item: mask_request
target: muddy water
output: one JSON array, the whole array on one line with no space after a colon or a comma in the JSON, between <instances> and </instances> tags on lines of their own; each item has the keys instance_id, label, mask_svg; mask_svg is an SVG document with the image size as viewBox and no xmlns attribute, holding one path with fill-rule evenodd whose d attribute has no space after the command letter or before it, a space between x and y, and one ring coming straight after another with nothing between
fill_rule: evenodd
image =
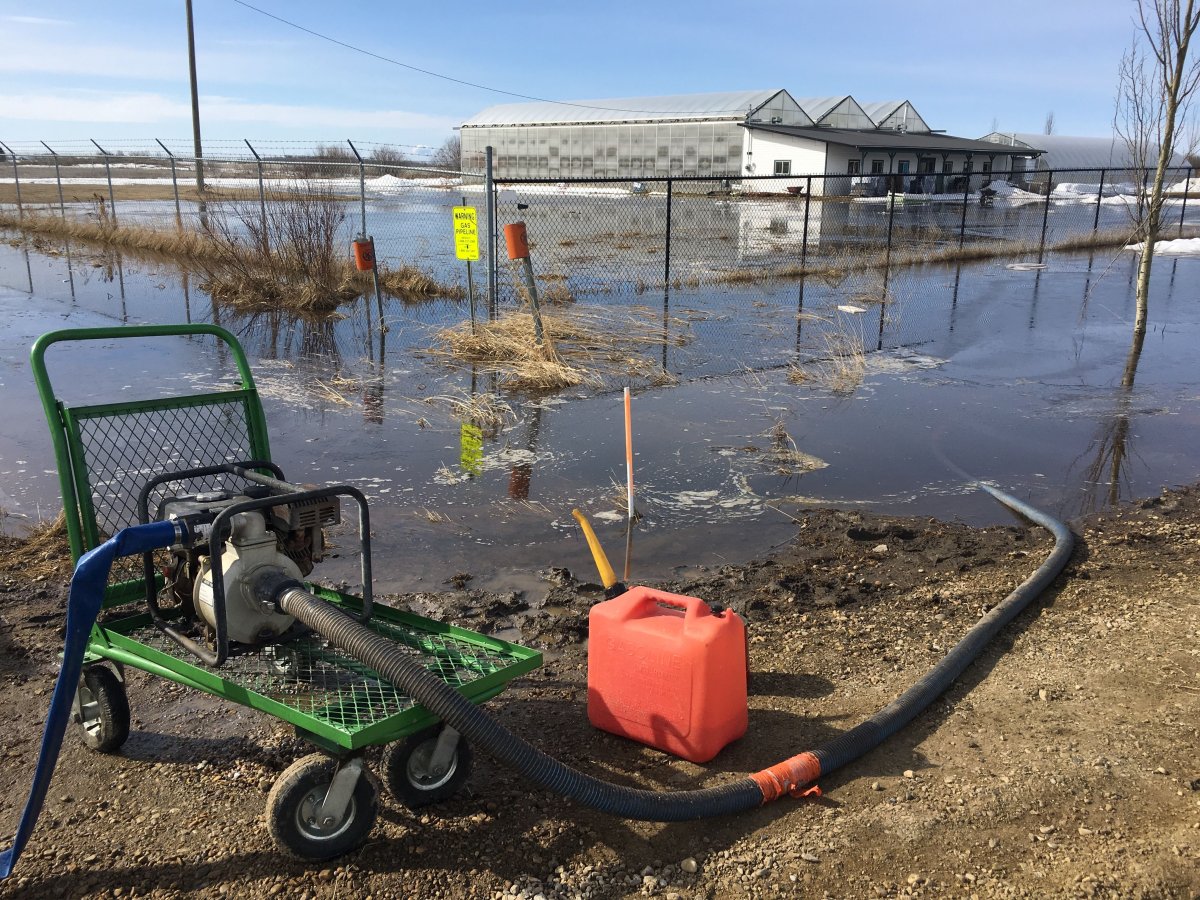
<instances>
[{"instance_id":1,"label":"muddy water","mask_svg":"<svg viewBox=\"0 0 1200 900\"><path fill-rule=\"evenodd\" d=\"M689 338L687 346L646 346L645 353L679 380L668 387L633 381L638 525L632 551L632 575L651 580L685 568L743 560L797 534L792 518L816 504L989 522L1007 520L991 501L965 488L946 458L1066 517L1200 477L1200 386L1193 354L1200 332L1200 260L1162 260L1156 265L1149 334L1130 385L1123 385L1132 316L1133 254L1049 256L1044 269L1016 269L997 263L908 271L889 279L887 307L868 301L877 281L793 283L659 296L599 297L595 302L648 306ZM450 368L423 353L437 327L467 317L462 303L407 304L389 299L381 312L362 302L336 322L316 324L276 317L240 317L214 306L195 282L168 266L51 247L46 252L0 243L1 403L7 424L0 436L0 505L9 516L3 527L54 511L59 495L47 431L25 358L36 335L57 328L144 322L215 322L233 330L246 346L266 407L275 458L293 481L350 481L371 498L377 579L382 590L432 589L456 573L472 574L476 586L522 588L550 564L591 575L590 557L569 515L574 505L588 512L619 571L625 559L621 383L538 398L497 393L488 374ZM51 351L51 371L68 402L103 401L229 384L228 360L206 339ZM512 412L477 439L444 398L495 394L494 408ZM866 350L864 370L838 376L828 351L833 336ZM325 574L353 580L357 565L350 553L326 565ZM809 361L809 379L796 385L787 376L796 361Z\"/></svg>"}]
</instances>

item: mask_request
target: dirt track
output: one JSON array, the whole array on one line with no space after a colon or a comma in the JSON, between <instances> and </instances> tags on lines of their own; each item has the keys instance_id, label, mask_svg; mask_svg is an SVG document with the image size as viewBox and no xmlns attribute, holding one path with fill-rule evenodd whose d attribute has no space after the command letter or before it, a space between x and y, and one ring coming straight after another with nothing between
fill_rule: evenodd
<instances>
[{"instance_id":1,"label":"dirt track","mask_svg":"<svg viewBox=\"0 0 1200 900\"><path fill-rule=\"evenodd\" d=\"M823 781L820 800L785 800L740 818L663 826L605 818L533 789L479 753L470 791L420 815L386 803L368 846L334 865L309 867L283 859L269 840L260 813L271 782L304 749L288 732L267 719L133 672L130 687L135 732L117 758L92 754L69 734L41 822L13 877L0 885L3 897L624 897L705 898L789 896L1200 897L1200 600L1196 586L1200 544L1200 490L1188 488L1075 524L1081 542L1065 575L992 646L945 697L882 748ZM751 732L704 767L687 764L589 728L585 715L584 621L597 592L560 571L548 573L547 596L500 597L464 591L399 598L398 602L485 631L516 625L548 654L547 664L490 705L506 724L565 761L621 782L663 789L711 785L762 767L847 729L908 686L1041 560L1051 542L1038 528L988 528L820 511L806 515L794 543L772 560L713 571L687 584L664 585L742 610L751 624ZM0 694L9 717L0 778L0 830L10 836L31 775L59 647L63 591L53 580L31 586L9 571L0 577Z\"/></svg>"}]
</instances>

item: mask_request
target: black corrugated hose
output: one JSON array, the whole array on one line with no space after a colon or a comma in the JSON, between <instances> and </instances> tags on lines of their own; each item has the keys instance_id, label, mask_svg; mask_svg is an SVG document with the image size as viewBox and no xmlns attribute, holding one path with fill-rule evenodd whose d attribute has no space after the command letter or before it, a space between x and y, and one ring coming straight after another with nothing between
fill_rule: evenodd
<instances>
[{"instance_id":1,"label":"black corrugated hose","mask_svg":"<svg viewBox=\"0 0 1200 900\"><path fill-rule=\"evenodd\" d=\"M291 581L266 588L281 608L372 669L480 747L537 784L594 809L626 818L656 821L676 821L706 818L751 809L785 794L795 794L804 786L869 752L917 716L978 656L984 646L1050 584L1065 566L1073 548L1073 536L1065 525L995 487L976 483L1003 504L1053 533L1056 545L1041 566L968 632L937 665L893 702L862 723L811 752L801 753L765 770L718 787L675 792L657 792L611 784L565 765L518 737L389 641Z\"/></svg>"}]
</instances>

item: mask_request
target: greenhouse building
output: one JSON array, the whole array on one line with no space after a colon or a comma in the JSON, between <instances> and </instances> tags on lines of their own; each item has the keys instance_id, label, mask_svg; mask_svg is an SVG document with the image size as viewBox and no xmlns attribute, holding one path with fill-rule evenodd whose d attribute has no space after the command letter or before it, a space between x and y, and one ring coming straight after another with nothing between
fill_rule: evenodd
<instances>
[{"instance_id":1,"label":"greenhouse building","mask_svg":"<svg viewBox=\"0 0 1200 900\"><path fill-rule=\"evenodd\" d=\"M860 103L849 95L797 99L782 88L764 90L668 96L503 104L487 108L461 125L463 166L478 170L486 147L493 147L493 172L498 179L640 179L690 177L739 182L743 190L784 192L843 193L872 181L892 184L896 189L928 192L955 189L953 175L1008 170L1013 157L1033 158L1041 151L1025 144L1006 146L933 132L909 100ZM750 181L756 176L783 176L775 181ZM809 175L835 175L848 177L805 179Z\"/></svg>"}]
</instances>

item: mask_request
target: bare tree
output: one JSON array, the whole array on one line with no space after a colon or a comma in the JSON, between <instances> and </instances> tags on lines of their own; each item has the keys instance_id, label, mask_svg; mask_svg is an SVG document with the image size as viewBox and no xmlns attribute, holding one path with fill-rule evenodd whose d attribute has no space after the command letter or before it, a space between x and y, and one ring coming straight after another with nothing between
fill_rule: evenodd
<instances>
[{"instance_id":1,"label":"bare tree","mask_svg":"<svg viewBox=\"0 0 1200 900\"><path fill-rule=\"evenodd\" d=\"M461 165L461 140L459 135L455 134L448 138L438 150L431 157L430 164L436 168L459 170Z\"/></svg>"},{"instance_id":2,"label":"bare tree","mask_svg":"<svg viewBox=\"0 0 1200 900\"><path fill-rule=\"evenodd\" d=\"M1044 126L1044 135L1051 135L1054 133L1055 125L1055 114L1053 110L1050 110L1046 116Z\"/></svg>"},{"instance_id":3,"label":"bare tree","mask_svg":"<svg viewBox=\"0 0 1200 900\"><path fill-rule=\"evenodd\" d=\"M1195 0L1135 0L1137 13L1134 43L1121 59L1114 127L1126 143L1135 164L1148 168L1151 158L1155 159L1152 187L1139 192L1136 235L1144 242L1137 275L1135 335L1144 335L1147 326L1149 281L1160 224L1166 173L1175 154L1178 135L1184 129L1194 92L1200 79L1200 60L1191 51L1191 41L1200 24L1200 11Z\"/></svg>"}]
</instances>

